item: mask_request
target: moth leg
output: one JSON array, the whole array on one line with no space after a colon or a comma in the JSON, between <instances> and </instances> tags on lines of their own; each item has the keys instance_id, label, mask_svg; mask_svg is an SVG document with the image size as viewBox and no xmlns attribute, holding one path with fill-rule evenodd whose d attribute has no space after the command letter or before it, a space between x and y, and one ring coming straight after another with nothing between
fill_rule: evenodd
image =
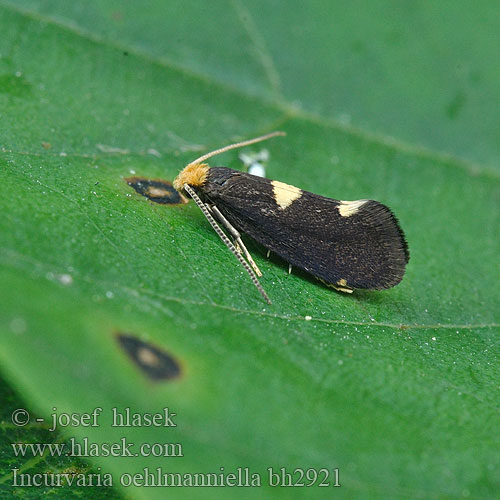
<instances>
[{"instance_id":1,"label":"moth leg","mask_svg":"<svg viewBox=\"0 0 500 500\"><path fill-rule=\"evenodd\" d=\"M236 249L227 236L218 225L207 206L199 197L193 188L186 183L183 188L192 198L200 209L214 230L228 248L233 254L248 273L254 285L269 305L271 301L259 282L255 273L239 252Z\"/></svg>"},{"instance_id":2,"label":"moth leg","mask_svg":"<svg viewBox=\"0 0 500 500\"><path fill-rule=\"evenodd\" d=\"M207 204L206 207L212 216L216 219L229 231L231 236L233 240L233 243L237 251L241 254L243 254L243 251L237 240L237 237L235 237L235 233L239 234L235 228L226 220L228 219L222 219L222 214L217 209L217 213L215 212L216 206Z\"/></svg>"},{"instance_id":3,"label":"moth leg","mask_svg":"<svg viewBox=\"0 0 500 500\"><path fill-rule=\"evenodd\" d=\"M254 261L243 242L240 234L230 223L219 210L216 205L211 205L210 209L212 213L218 220L229 232L233 239L234 244L237 248L241 249L247 260L254 270L257 276L261 277L262 273Z\"/></svg>"}]
</instances>

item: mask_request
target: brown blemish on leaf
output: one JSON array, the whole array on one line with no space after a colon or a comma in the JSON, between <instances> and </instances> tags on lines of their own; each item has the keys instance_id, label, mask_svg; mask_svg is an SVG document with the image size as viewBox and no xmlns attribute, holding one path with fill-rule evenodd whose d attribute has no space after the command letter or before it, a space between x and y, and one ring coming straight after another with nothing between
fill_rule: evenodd
<instances>
[{"instance_id":1,"label":"brown blemish on leaf","mask_svg":"<svg viewBox=\"0 0 500 500\"><path fill-rule=\"evenodd\" d=\"M116 336L118 343L133 362L149 379L156 381L164 381L178 378L181 374L181 367L178 361L170 354L164 350L140 339L133 335L119 332Z\"/></svg>"},{"instance_id":2,"label":"brown blemish on leaf","mask_svg":"<svg viewBox=\"0 0 500 500\"><path fill-rule=\"evenodd\" d=\"M150 179L139 177L132 177L124 179L136 192L156 203L163 204L180 204L187 203L188 200L174 188L170 182L159 179Z\"/></svg>"},{"instance_id":3,"label":"brown blemish on leaf","mask_svg":"<svg viewBox=\"0 0 500 500\"><path fill-rule=\"evenodd\" d=\"M41 144L44 149L49 149L53 146L50 143L46 142L42 142Z\"/></svg>"}]
</instances>

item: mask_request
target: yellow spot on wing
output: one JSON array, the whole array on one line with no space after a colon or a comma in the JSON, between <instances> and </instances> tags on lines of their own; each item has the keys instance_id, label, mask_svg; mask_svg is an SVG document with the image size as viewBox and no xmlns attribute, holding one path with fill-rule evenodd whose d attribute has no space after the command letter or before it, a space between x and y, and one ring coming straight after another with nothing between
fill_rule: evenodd
<instances>
[{"instance_id":1,"label":"yellow spot on wing","mask_svg":"<svg viewBox=\"0 0 500 500\"><path fill-rule=\"evenodd\" d=\"M283 210L285 209L302 196L302 190L298 188L279 181L272 181L273 192L274 198L278 206Z\"/></svg>"},{"instance_id":2,"label":"yellow spot on wing","mask_svg":"<svg viewBox=\"0 0 500 500\"><path fill-rule=\"evenodd\" d=\"M326 281L320 278L317 278L327 286L336 290L339 291L346 293L353 293L354 289L347 285L347 280L343 279L338 280L336 284L326 282Z\"/></svg>"},{"instance_id":3,"label":"yellow spot on wing","mask_svg":"<svg viewBox=\"0 0 500 500\"><path fill-rule=\"evenodd\" d=\"M362 199L364 200L346 201L340 201L338 208L340 215L344 217L348 217L358 212L361 206L365 204L368 200Z\"/></svg>"}]
</instances>

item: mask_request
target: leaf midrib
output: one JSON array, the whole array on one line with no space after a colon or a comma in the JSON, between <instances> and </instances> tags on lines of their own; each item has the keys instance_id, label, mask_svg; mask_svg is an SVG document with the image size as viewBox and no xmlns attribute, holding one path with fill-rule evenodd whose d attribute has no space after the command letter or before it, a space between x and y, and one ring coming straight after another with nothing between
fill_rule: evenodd
<instances>
[{"instance_id":1,"label":"leaf midrib","mask_svg":"<svg viewBox=\"0 0 500 500\"><path fill-rule=\"evenodd\" d=\"M441 323L431 324L411 324L380 322L374 321L368 322L339 319L332 319L317 317L307 316L281 314L240 308L214 302L197 301L161 294L142 286L139 293L137 289L128 287L114 281L108 281L82 275L73 269L72 274L78 277L83 281L90 284L98 284L104 287L118 289L137 300L143 291L143 301L145 296L151 299L155 298L162 301L178 303L182 305L211 307L239 314L257 316L287 321L315 322L334 325L345 325L367 327L394 328L399 330L430 329L442 330L456 329L469 330L493 328L500 328L500 323L456 324L445 324ZM6 268L27 271L26 266L14 264L22 262L37 267L29 269L30 273L35 272L41 277L55 270L51 264L33 258L29 258L9 248L0 248L0 252L7 257L4 262L10 262L9 266L3 264ZM147 302L151 307L158 308L158 303L152 300Z\"/></svg>"}]
</instances>

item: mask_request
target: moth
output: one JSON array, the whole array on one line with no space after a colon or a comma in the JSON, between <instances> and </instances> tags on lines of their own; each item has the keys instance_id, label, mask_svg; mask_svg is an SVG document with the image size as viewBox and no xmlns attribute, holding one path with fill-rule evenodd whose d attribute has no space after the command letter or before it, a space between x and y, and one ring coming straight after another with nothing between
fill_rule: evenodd
<instances>
[{"instance_id":1,"label":"moth","mask_svg":"<svg viewBox=\"0 0 500 500\"><path fill-rule=\"evenodd\" d=\"M173 187L194 200L218 235L243 266L265 300L271 305L270 299L260 284L258 279L262 274L241 239L241 232L247 235L292 265L305 271L338 291L351 293L356 289L381 290L393 287L402 280L409 257L409 251L405 236L396 217L388 207L377 201L366 199L347 201L332 199L312 193L282 182L268 179L224 167L210 167L204 161L211 157L232 149L242 147L285 134L281 132L275 132L253 139L229 145L206 154L188 164L174 180ZM219 224L228 232L227 236Z\"/></svg>"}]
</instances>

